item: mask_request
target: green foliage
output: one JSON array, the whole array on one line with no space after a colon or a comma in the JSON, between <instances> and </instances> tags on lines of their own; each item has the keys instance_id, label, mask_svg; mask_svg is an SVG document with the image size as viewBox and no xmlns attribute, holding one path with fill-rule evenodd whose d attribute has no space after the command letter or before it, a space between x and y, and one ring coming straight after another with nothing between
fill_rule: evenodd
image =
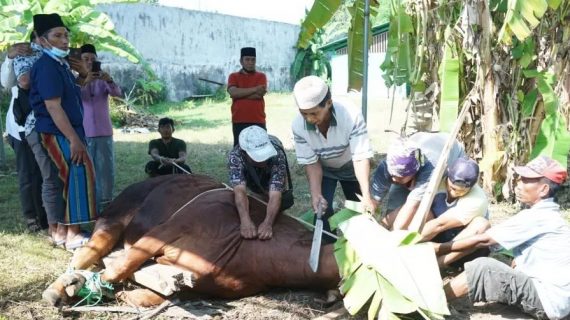
<instances>
[{"instance_id":1,"label":"green foliage","mask_svg":"<svg viewBox=\"0 0 570 320\"><path fill-rule=\"evenodd\" d=\"M444 132L450 132L457 118L458 114L460 91L459 85L460 69L460 63L459 56L456 44L451 36L452 29L448 27L445 34L446 41L444 55L439 70L439 76L441 80L440 111L440 130Z\"/></svg>"},{"instance_id":2,"label":"green foliage","mask_svg":"<svg viewBox=\"0 0 570 320\"><path fill-rule=\"evenodd\" d=\"M443 319L443 314L449 314L442 288L436 260L431 245L427 244L416 244L419 238L416 232L389 232L381 227L371 218L353 211L349 213L342 213L342 218L353 217L340 222L339 226L344 235L335 242L335 258L337 262L342 280L340 290L345 295L344 300L345 307L353 315L357 313L369 302L368 319L373 319L377 317L383 319L397 319L399 314L408 314L416 311L426 319ZM346 208L341 211L352 211ZM338 221L342 220L339 214Z\"/></svg>"},{"instance_id":3,"label":"green foliage","mask_svg":"<svg viewBox=\"0 0 570 320\"><path fill-rule=\"evenodd\" d=\"M570 134L567 129L564 117L561 113L559 100L552 88L554 81L553 75L546 72L541 72L534 70L523 70L525 77L535 79L544 104L545 116L541 124L540 129L531 153L531 159L541 155L545 155L559 162L563 167L567 167L567 159L570 148ZM530 92L529 100L533 99Z\"/></svg>"},{"instance_id":4,"label":"green foliage","mask_svg":"<svg viewBox=\"0 0 570 320\"><path fill-rule=\"evenodd\" d=\"M323 29L318 29L310 40L308 48L298 48L298 50L291 68L291 77L296 80L309 75L315 75L330 80L332 73L329 60L325 52L320 48L324 45L323 40Z\"/></svg>"},{"instance_id":5,"label":"green foliage","mask_svg":"<svg viewBox=\"0 0 570 320\"><path fill-rule=\"evenodd\" d=\"M78 47L86 43L92 43L100 51L108 51L118 56L123 57L134 63L142 63L145 71L148 75L153 76L152 71L135 48L125 39L117 34L114 29L114 25L109 16L102 12L95 10L96 5L104 3L114 3L139 2L136 0L0 0L0 51L4 51L8 46L17 42L27 42L33 29L33 15L44 13L58 13L70 31L70 42L72 47Z\"/></svg>"},{"instance_id":6,"label":"green foliage","mask_svg":"<svg viewBox=\"0 0 570 320\"><path fill-rule=\"evenodd\" d=\"M505 43L510 44L512 43L512 37L516 36L521 42L531 35L533 29L537 27L540 22L540 20L546 12L548 8L557 9L562 0L508 0L508 8L504 23L499 32L498 38Z\"/></svg>"},{"instance_id":7,"label":"green foliage","mask_svg":"<svg viewBox=\"0 0 570 320\"><path fill-rule=\"evenodd\" d=\"M161 80L153 79L139 79L135 81L134 90L134 99L136 99L137 104L141 104L143 107L147 107L153 104L161 102L165 100L166 96L166 91L165 84Z\"/></svg>"},{"instance_id":8,"label":"green foliage","mask_svg":"<svg viewBox=\"0 0 570 320\"><path fill-rule=\"evenodd\" d=\"M388 41L385 59L380 67L384 72L383 77L387 86L406 84L410 82L412 73L414 72L412 62L414 51L412 47L412 40L414 37L414 30L411 16L407 13L403 5L393 3L392 12L388 34Z\"/></svg>"},{"instance_id":9,"label":"green foliage","mask_svg":"<svg viewBox=\"0 0 570 320\"><path fill-rule=\"evenodd\" d=\"M326 24L332 17L341 5L341 0L316 0L301 25L301 29L298 40L297 47L307 49L314 34Z\"/></svg>"}]
</instances>

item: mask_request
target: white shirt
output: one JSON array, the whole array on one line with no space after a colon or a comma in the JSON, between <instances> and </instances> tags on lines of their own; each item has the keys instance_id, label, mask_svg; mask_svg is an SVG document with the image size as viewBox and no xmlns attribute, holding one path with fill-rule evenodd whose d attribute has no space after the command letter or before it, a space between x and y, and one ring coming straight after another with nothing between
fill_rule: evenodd
<instances>
[{"instance_id":1,"label":"white shirt","mask_svg":"<svg viewBox=\"0 0 570 320\"><path fill-rule=\"evenodd\" d=\"M369 141L366 124L359 110L340 101L334 101L333 106L331 110L332 114L331 122L326 137L319 131L317 127L306 122L302 115L298 114L295 118L292 124L293 133L297 158L299 164L304 165L312 164L319 161L323 167L335 168L340 168L351 161L356 161L371 158L373 154Z\"/></svg>"},{"instance_id":2,"label":"white shirt","mask_svg":"<svg viewBox=\"0 0 570 320\"><path fill-rule=\"evenodd\" d=\"M570 313L570 225L561 217L559 205L553 202L552 198L539 202L529 209L524 210L507 220L488 230L487 234L505 249L512 249L515 257L516 269L528 275L532 280L545 311L550 319L561 319Z\"/></svg>"},{"instance_id":3,"label":"white shirt","mask_svg":"<svg viewBox=\"0 0 570 320\"><path fill-rule=\"evenodd\" d=\"M6 116L6 131L9 135L18 140L21 141L19 132L24 132L24 127L18 125L15 121L13 110L13 105L14 101L18 96L18 88L16 85L16 78L13 69L12 59L7 57L3 63L1 67L1 71L0 78L2 86L6 88L10 88L12 95L9 106Z\"/></svg>"}]
</instances>

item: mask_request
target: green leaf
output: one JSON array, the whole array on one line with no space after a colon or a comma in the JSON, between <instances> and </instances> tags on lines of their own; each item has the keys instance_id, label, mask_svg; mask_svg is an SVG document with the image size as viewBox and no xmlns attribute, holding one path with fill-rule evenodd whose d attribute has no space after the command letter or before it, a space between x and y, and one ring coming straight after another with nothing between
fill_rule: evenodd
<instances>
[{"instance_id":1,"label":"green leaf","mask_svg":"<svg viewBox=\"0 0 570 320\"><path fill-rule=\"evenodd\" d=\"M535 142L531 155L531 159L532 159L540 155L545 155L559 162L563 167L567 167L567 159L570 148L570 135L566 129L566 122L563 116L558 113L546 115L541 124L540 130Z\"/></svg>"},{"instance_id":2,"label":"green leaf","mask_svg":"<svg viewBox=\"0 0 570 320\"><path fill-rule=\"evenodd\" d=\"M297 47L302 48L308 48L310 40L317 29L321 28L329 21L340 6L342 0L316 0L301 25L301 30L297 44Z\"/></svg>"},{"instance_id":3,"label":"green leaf","mask_svg":"<svg viewBox=\"0 0 570 320\"><path fill-rule=\"evenodd\" d=\"M451 39L451 29L449 26L445 33L445 38L447 39L442 63L439 70L441 81L440 112L440 130L444 132L450 132L454 125L458 115L459 99L459 61L456 44Z\"/></svg>"},{"instance_id":4,"label":"green leaf","mask_svg":"<svg viewBox=\"0 0 570 320\"><path fill-rule=\"evenodd\" d=\"M371 320L375 319L379 312L380 307L382 303L382 292L379 290L377 290L374 295L369 307L368 314L368 319Z\"/></svg>"},{"instance_id":5,"label":"green leaf","mask_svg":"<svg viewBox=\"0 0 570 320\"><path fill-rule=\"evenodd\" d=\"M344 301L344 305L351 315L355 315L368 301L376 291L377 287L376 276L376 272L370 268L363 265L359 269L349 277L340 287L340 291L345 294L343 301Z\"/></svg>"},{"instance_id":6,"label":"green leaf","mask_svg":"<svg viewBox=\"0 0 570 320\"><path fill-rule=\"evenodd\" d=\"M522 113L524 117L529 117L533 115L536 104L538 100L538 90L536 89L532 89L528 94L524 96L524 99L522 103Z\"/></svg>"},{"instance_id":7,"label":"green leaf","mask_svg":"<svg viewBox=\"0 0 570 320\"><path fill-rule=\"evenodd\" d=\"M334 253L337 264L339 268L339 272L342 278L347 278L358 269L362 265L355 251L344 237L340 237L334 244Z\"/></svg>"},{"instance_id":8,"label":"green leaf","mask_svg":"<svg viewBox=\"0 0 570 320\"><path fill-rule=\"evenodd\" d=\"M329 218L329 222L331 230L335 231L339 224L351 218L356 215L360 214L360 213L350 209L346 208L339 211Z\"/></svg>"},{"instance_id":9,"label":"green leaf","mask_svg":"<svg viewBox=\"0 0 570 320\"><path fill-rule=\"evenodd\" d=\"M384 308L385 308L392 313L396 313L405 314L411 313L417 310L418 306L405 297L389 282L383 277L379 274L377 274L377 281L382 293L383 301Z\"/></svg>"},{"instance_id":10,"label":"green leaf","mask_svg":"<svg viewBox=\"0 0 570 320\"><path fill-rule=\"evenodd\" d=\"M509 0L507 13L500 31L498 37L500 40L508 44L511 44L513 35L522 41L530 35L532 31L539 23L538 19L542 18L548 8L549 3L545 0ZM559 0L552 0L552 6L555 6Z\"/></svg>"}]
</instances>

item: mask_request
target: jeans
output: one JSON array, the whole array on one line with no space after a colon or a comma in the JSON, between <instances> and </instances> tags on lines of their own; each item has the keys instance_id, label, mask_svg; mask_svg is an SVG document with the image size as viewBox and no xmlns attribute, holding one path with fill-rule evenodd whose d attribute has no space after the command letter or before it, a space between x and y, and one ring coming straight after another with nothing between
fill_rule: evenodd
<instances>
[{"instance_id":1,"label":"jeans","mask_svg":"<svg viewBox=\"0 0 570 320\"><path fill-rule=\"evenodd\" d=\"M338 181L340 182L344 195L347 200L356 201L361 201L357 198L356 193L361 194L360 186L358 181L354 181L340 180L327 177L323 176L321 184L321 191L322 195L326 200L328 205L326 210L323 216L323 230L330 231L330 225L328 220L333 214L333 204L334 196ZM327 238L326 234L323 238Z\"/></svg>"},{"instance_id":2,"label":"jeans","mask_svg":"<svg viewBox=\"0 0 570 320\"><path fill-rule=\"evenodd\" d=\"M114 172L114 157L113 136L105 136L103 137L96 137L86 138L88 152L92 159L94 166L96 176L96 196L98 207L100 210L106 206L113 198Z\"/></svg>"}]
</instances>

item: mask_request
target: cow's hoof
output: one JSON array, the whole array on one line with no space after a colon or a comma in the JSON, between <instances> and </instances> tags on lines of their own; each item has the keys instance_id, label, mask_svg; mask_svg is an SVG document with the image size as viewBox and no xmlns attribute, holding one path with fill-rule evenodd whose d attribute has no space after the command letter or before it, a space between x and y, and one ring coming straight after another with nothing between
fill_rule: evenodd
<instances>
[{"instance_id":1,"label":"cow's hoof","mask_svg":"<svg viewBox=\"0 0 570 320\"><path fill-rule=\"evenodd\" d=\"M62 304L66 299L59 291L53 288L47 288L42 294L42 298L52 306L57 307L61 306Z\"/></svg>"},{"instance_id":2,"label":"cow's hoof","mask_svg":"<svg viewBox=\"0 0 570 320\"><path fill-rule=\"evenodd\" d=\"M76 295L83 286L86 280L85 277L78 273L75 273L71 274L67 274L63 275L60 279L62 285L65 289L67 296L72 297L76 296Z\"/></svg>"}]
</instances>

